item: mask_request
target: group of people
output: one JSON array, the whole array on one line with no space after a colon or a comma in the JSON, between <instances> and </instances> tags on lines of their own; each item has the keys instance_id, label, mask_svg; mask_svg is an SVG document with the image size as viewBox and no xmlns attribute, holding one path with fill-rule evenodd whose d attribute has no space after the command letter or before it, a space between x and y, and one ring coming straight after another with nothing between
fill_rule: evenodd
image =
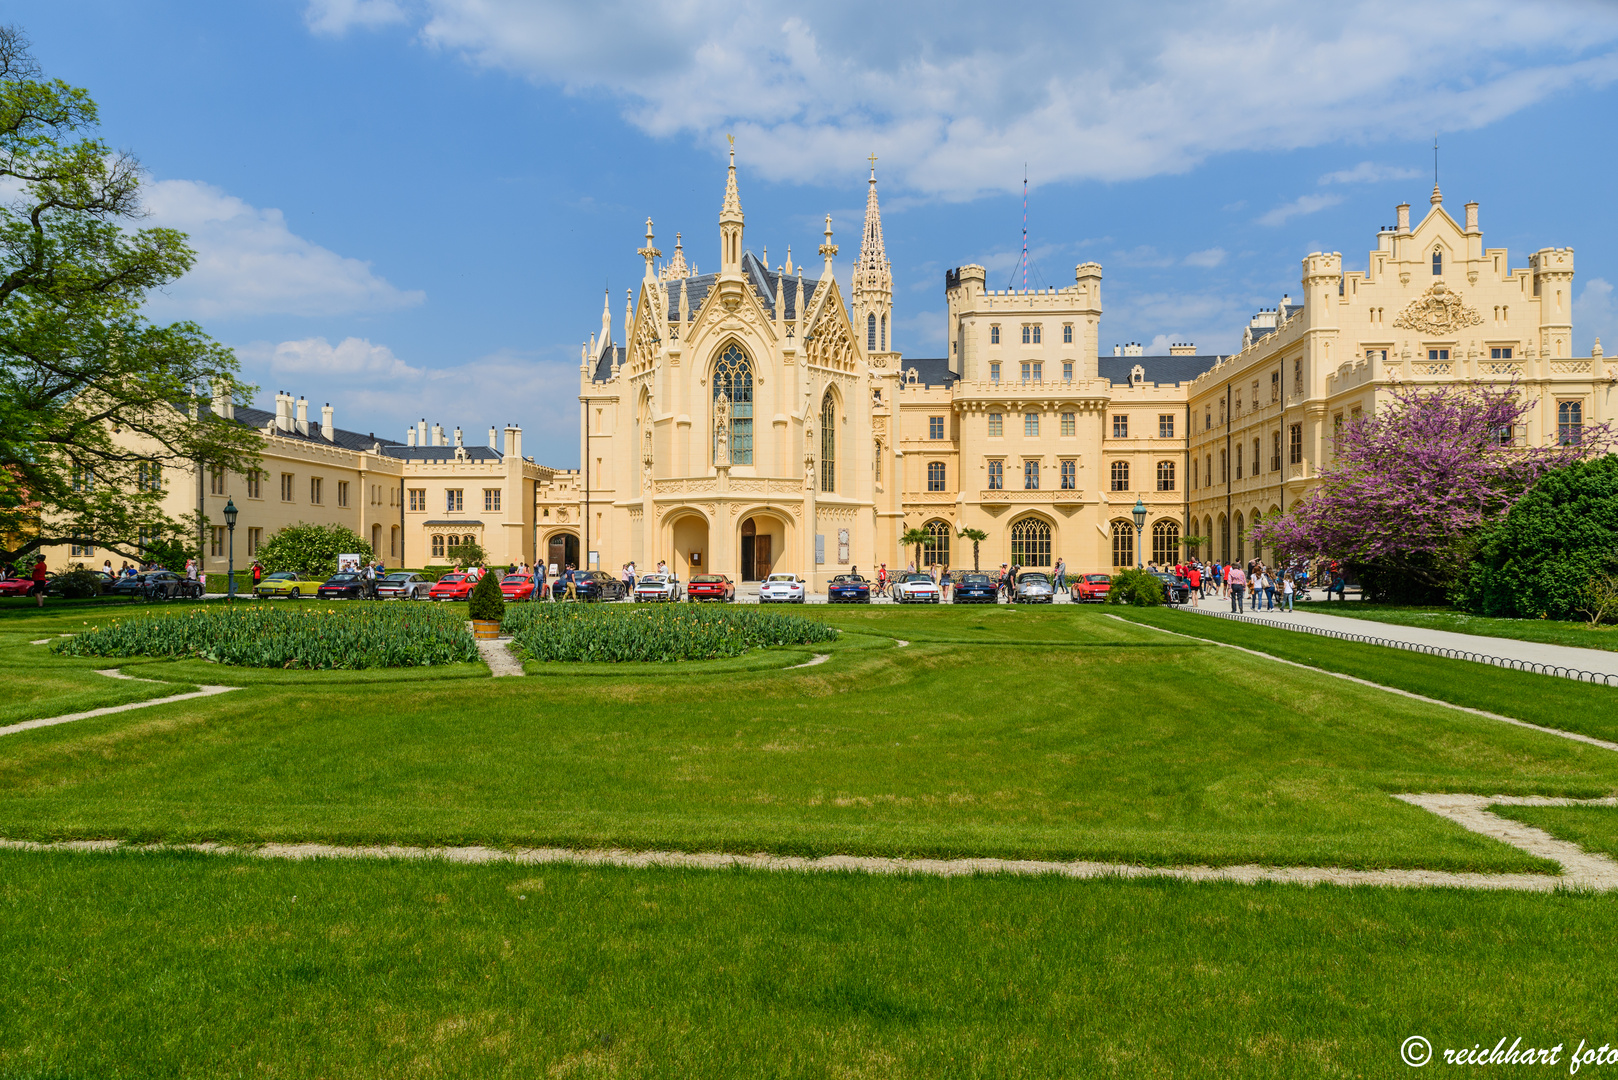
<instances>
[{"instance_id":1,"label":"group of people","mask_svg":"<svg viewBox=\"0 0 1618 1080\"><path fill-rule=\"evenodd\" d=\"M1340 562L1322 559L1312 575L1309 562L1300 559L1281 566L1271 566L1260 560L1248 560L1245 564L1224 562L1205 563L1195 559L1162 569L1169 570L1189 583L1200 600L1211 596L1229 600L1232 613L1242 613L1246 610L1281 610L1292 611L1295 597L1306 592L1312 580L1324 582L1328 601L1336 594L1337 599L1345 600L1346 574ZM1147 568L1154 572L1159 569L1154 562Z\"/></svg>"}]
</instances>

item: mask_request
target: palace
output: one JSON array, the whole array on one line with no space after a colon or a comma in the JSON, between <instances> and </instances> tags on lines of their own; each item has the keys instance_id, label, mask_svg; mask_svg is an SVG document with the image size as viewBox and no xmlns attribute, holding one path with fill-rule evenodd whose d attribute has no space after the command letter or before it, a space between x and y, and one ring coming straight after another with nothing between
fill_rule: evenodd
<instances>
[{"instance_id":1,"label":"palace","mask_svg":"<svg viewBox=\"0 0 1618 1080\"><path fill-rule=\"evenodd\" d=\"M1365 270L1345 272L1337 252L1305 257L1299 297L1254 315L1234 356L1206 355L1176 344L1167 356L1143 356L1138 344L1100 351L1102 267L1082 262L1069 285L1034 290L988 289L985 268L969 264L945 273L947 356L909 359L892 349L893 279L884 244L874 167L849 298L839 290L829 215L816 269L748 249L733 149L719 217L719 270L704 275L687 261L681 237L665 262L647 220L641 284L628 293L616 334L610 300L580 357L580 470L554 470L522 456L520 427L490 428L487 448L420 421L402 443L334 428L331 406L310 422L305 400L278 393L275 414L215 402L215 411L264 433L263 467L252 477L168 470L169 513L199 512L215 523L228 497L241 508L239 566L278 528L302 520L347 524L391 565L444 565L447 548L470 536L498 563L533 561L608 569L666 561L682 578L713 571L745 581L793 571L820 593L834 574L902 567L916 558L904 535L925 533L924 564L1051 567L1061 558L1073 573L1178 559L1189 544L1206 557L1242 560L1260 555L1250 530L1305 495L1331 460L1334 430L1385 402L1396 386L1480 380L1516 384L1538 402L1526 425L1500 437L1522 445L1579 438L1584 425L1615 417L1618 362L1572 354L1572 248L1543 248L1512 269L1505 249L1483 247L1476 202L1456 222L1434 187L1427 216L1412 227L1408 203L1396 208L1396 225L1379 230ZM225 569L225 529L213 524L201 539L210 573ZM52 562L95 557L93 538L49 558ZM1131 514L1138 504L1147 512L1139 538ZM964 529L985 534L975 553Z\"/></svg>"}]
</instances>

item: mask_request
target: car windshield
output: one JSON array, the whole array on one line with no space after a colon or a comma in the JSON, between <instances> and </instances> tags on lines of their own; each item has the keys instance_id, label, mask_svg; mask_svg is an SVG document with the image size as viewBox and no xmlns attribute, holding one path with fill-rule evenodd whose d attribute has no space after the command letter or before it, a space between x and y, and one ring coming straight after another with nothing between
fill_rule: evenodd
<instances>
[{"instance_id":1,"label":"car windshield","mask_svg":"<svg viewBox=\"0 0 1618 1080\"><path fill-rule=\"evenodd\" d=\"M1047 576L1043 573L1033 572L1024 572L1019 578L1019 582L1023 584L1048 584L1049 580Z\"/></svg>"},{"instance_id":2,"label":"car windshield","mask_svg":"<svg viewBox=\"0 0 1618 1080\"><path fill-rule=\"evenodd\" d=\"M691 578L691 584L706 583L723 583L725 579L721 576L717 575L700 575Z\"/></svg>"},{"instance_id":3,"label":"car windshield","mask_svg":"<svg viewBox=\"0 0 1618 1080\"><path fill-rule=\"evenodd\" d=\"M293 580L294 574L290 572L279 572L269 575L268 580ZM153 574L152 577L160 577L162 574Z\"/></svg>"},{"instance_id":4,"label":"car windshield","mask_svg":"<svg viewBox=\"0 0 1618 1080\"><path fill-rule=\"evenodd\" d=\"M994 585L992 581L987 575L975 574L969 574L962 578L961 582L963 585L982 586L987 586Z\"/></svg>"},{"instance_id":5,"label":"car windshield","mask_svg":"<svg viewBox=\"0 0 1618 1080\"><path fill-rule=\"evenodd\" d=\"M795 583L796 579L794 575L788 574L771 574L767 580L773 583Z\"/></svg>"},{"instance_id":6,"label":"car windshield","mask_svg":"<svg viewBox=\"0 0 1618 1080\"><path fill-rule=\"evenodd\" d=\"M412 575L405 573L394 573L386 576L385 580L391 582L404 582L412 579Z\"/></svg>"},{"instance_id":7,"label":"car windshield","mask_svg":"<svg viewBox=\"0 0 1618 1080\"><path fill-rule=\"evenodd\" d=\"M439 578L439 583L456 583L466 580L465 574L449 574Z\"/></svg>"},{"instance_id":8,"label":"car windshield","mask_svg":"<svg viewBox=\"0 0 1618 1080\"><path fill-rule=\"evenodd\" d=\"M657 574L652 574L641 577L640 581L640 585L652 585L665 583L667 579L665 575Z\"/></svg>"},{"instance_id":9,"label":"car windshield","mask_svg":"<svg viewBox=\"0 0 1618 1080\"><path fill-rule=\"evenodd\" d=\"M933 584L932 578L927 575L918 573L908 575L905 580L908 583Z\"/></svg>"},{"instance_id":10,"label":"car windshield","mask_svg":"<svg viewBox=\"0 0 1618 1080\"><path fill-rule=\"evenodd\" d=\"M332 575L328 580L328 583L353 581L358 579L358 575L353 573L345 572Z\"/></svg>"},{"instance_id":11,"label":"car windshield","mask_svg":"<svg viewBox=\"0 0 1618 1080\"><path fill-rule=\"evenodd\" d=\"M851 584L865 584L867 580L862 577L854 575L839 575L833 578L833 583Z\"/></svg>"},{"instance_id":12,"label":"car windshield","mask_svg":"<svg viewBox=\"0 0 1618 1080\"><path fill-rule=\"evenodd\" d=\"M1102 574L1084 575L1084 581L1089 584L1110 584L1110 576Z\"/></svg>"},{"instance_id":13,"label":"car windshield","mask_svg":"<svg viewBox=\"0 0 1618 1080\"><path fill-rule=\"evenodd\" d=\"M527 583L530 578L526 575L508 575L502 579L502 584L507 583Z\"/></svg>"}]
</instances>

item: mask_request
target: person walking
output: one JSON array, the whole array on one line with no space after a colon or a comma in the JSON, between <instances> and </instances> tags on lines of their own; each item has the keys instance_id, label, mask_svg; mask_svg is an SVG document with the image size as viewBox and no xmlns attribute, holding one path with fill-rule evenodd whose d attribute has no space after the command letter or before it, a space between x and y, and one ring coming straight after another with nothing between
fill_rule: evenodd
<instances>
[{"instance_id":1,"label":"person walking","mask_svg":"<svg viewBox=\"0 0 1618 1080\"><path fill-rule=\"evenodd\" d=\"M1293 602L1295 585L1293 575L1289 570L1282 579L1282 597L1283 611L1293 612Z\"/></svg>"},{"instance_id":2,"label":"person walking","mask_svg":"<svg viewBox=\"0 0 1618 1080\"><path fill-rule=\"evenodd\" d=\"M1196 591L1199 600L1204 597L1203 588L1203 579L1200 564L1193 562L1187 569L1187 579L1190 583L1192 589Z\"/></svg>"},{"instance_id":3,"label":"person walking","mask_svg":"<svg viewBox=\"0 0 1618 1080\"><path fill-rule=\"evenodd\" d=\"M43 555L38 555L31 576L32 584L30 591L37 599L37 607L42 608L44 603L45 593L48 581L48 574L46 560Z\"/></svg>"},{"instance_id":4,"label":"person walking","mask_svg":"<svg viewBox=\"0 0 1618 1080\"><path fill-rule=\"evenodd\" d=\"M576 586L576 574L575 569L572 564L568 564L563 576L565 584L565 591L564 600L571 600L578 601L578 596Z\"/></svg>"},{"instance_id":5,"label":"person walking","mask_svg":"<svg viewBox=\"0 0 1618 1080\"><path fill-rule=\"evenodd\" d=\"M1066 574L1065 559L1058 558L1055 569L1056 589L1060 591L1066 590Z\"/></svg>"},{"instance_id":6,"label":"person walking","mask_svg":"<svg viewBox=\"0 0 1618 1080\"><path fill-rule=\"evenodd\" d=\"M1239 565L1233 564L1228 567L1226 576L1231 607L1231 612L1239 614L1243 613L1243 599L1246 583L1246 575Z\"/></svg>"},{"instance_id":7,"label":"person walking","mask_svg":"<svg viewBox=\"0 0 1618 1080\"><path fill-rule=\"evenodd\" d=\"M1273 587L1265 569L1261 563L1257 569L1257 574L1253 581L1253 596L1252 609L1256 611L1261 609L1273 610Z\"/></svg>"}]
</instances>

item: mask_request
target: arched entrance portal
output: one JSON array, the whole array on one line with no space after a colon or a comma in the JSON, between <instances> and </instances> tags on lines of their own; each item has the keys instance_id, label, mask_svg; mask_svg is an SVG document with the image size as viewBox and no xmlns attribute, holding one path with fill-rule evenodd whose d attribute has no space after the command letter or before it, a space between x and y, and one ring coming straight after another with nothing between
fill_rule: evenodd
<instances>
[{"instance_id":1,"label":"arched entrance portal","mask_svg":"<svg viewBox=\"0 0 1618 1080\"><path fill-rule=\"evenodd\" d=\"M551 534L548 540L546 559L548 572L559 573L567 566L579 567L579 540L575 534L567 532Z\"/></svg>"},{"instance_id":2,"label":"arched entrance portal","mask_svg":"<svg viewBox=\"0 0 1618 1080\"><path fill-rule=\"evenodd\" d=\"M693 575L711 572L708 522L697 513L688 513L675 518L670 527L670 544L673 555L671 569L683 580L688 581Z\"/></svg>"},{"instance_id":3,"label":"arched entrance portal","mask_svg":"<svg viewBox=\"0 0 1618 1080\"><path fill-rule=\"evenodd\" d=\"M773 516L758 514L743 519L740 530L740 578L744 581L759 581L765 579L782 561L787 553L785 524Z\"/></svg>"}]
</instances>

